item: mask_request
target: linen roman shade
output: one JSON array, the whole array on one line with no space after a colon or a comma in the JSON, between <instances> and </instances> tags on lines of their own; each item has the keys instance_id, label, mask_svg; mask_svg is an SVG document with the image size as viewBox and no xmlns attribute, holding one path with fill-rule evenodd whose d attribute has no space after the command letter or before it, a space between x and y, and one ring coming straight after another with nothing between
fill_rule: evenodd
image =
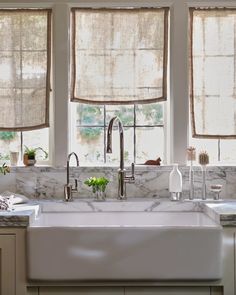
<instances>
[{"instance_id":1,"label":"linen roman shade","mask_svg":"<svg viewBox=\"0 0 236 295\"><path fill-rule=\"evenodd\" d=\"M72 8L72 74L71 101L96 104L119 104L148 103L166 100L167 92L166 82L167 78L168 34L168 8L118 9L89 9Z\"/></svg>"},{"instance_id":2,"label":"linen roman shade","mask_svg":"<svg viewBox=\"0 0 236 295\"><path fill-rule=\"evenodd\" d=\"M18 131L31 130L49 126L49 107L51 48L51 10L45 9L0 9L0 130Z\"/></svg>"},{"instance_id":3,"label":"linen roman shade","mask_svg":"<svg viewBox=\"0 0 236 295\"><path fill-rule=\"evenodd\" d=\"M191 68L190 74L191 80L190 102L193 137L202 138L236 138L236 10L224 8L220 9L198 9L190 8L191 48L190 60Z\"/></svg>"}]
</instances>

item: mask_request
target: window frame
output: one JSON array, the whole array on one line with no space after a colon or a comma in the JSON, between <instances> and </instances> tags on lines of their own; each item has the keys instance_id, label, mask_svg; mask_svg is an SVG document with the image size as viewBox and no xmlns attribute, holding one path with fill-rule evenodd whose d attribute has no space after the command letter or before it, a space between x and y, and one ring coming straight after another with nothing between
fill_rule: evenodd
<instances>
[{"instance_id":1,"label":"window frame","mask_svg":"<svg viewBox=\"0 0 236 295\"><path fill-rule=\"evenodd\" d=\"M53 62L52 58L53 46L53 7L51 4L45 3L34 3L32 0L32 3L24 4L20 3L20 1L10 1L6 4L4 1L0 0L0 9L32 9L47 9L52 10L50 15L51 17L51 21L50 25L51 29L50 38L51 36L51 42L50 46L51 50L49 54L50 56L50 60L49 71L50 75L48 78L49 84L52 80L53 72L53 66L52 68ZM53 152L51 146L52 148L53 128L51 128L53 124L53 109L52 105L54 100L51 89L49 89L48 97L49 113L49 121L50 127L46 127L44 127L49 129L49 134L48 159L44 160L37 160L37 164L43 166L51 166L53 165L52 156ZM20 141L19 160L19 164L17 165L22 165L24 148L24 142L23 137L24 137L23 133L28 131L10 131L11 132L16 132L20 133ZM39 130L40 129L35 129L35 131ZM29 130L29 131L33 131L34 130Z\"/></svg>"},{"instance_id":2,"label":"window frame","mask_svg":"<svg viewBox=\"0 0 236 295\"><path fill-rule=\"evenodd\" d=\"M177 162L180 164L186 164L186 149L188 145L189 123L189 74L188 70L189 56L188 27L189 7L219 6L236 7L235 1L209 0L161 0L157 2L154 0L141 1L135 0L130 1L120 0L112 0L108 2L93 0L86 1L80 0L64 0L58 4L56 0L42 0L36 3L32 0L23 3L19 0L0 0L0 8L52 8L52 35L53 39L52 46L53 55L52 56L52 99L50 99L51 106L50 127L50 144L49 148L50 152L51 165L57 167L65 166L69 148L70 121L69 94L70 47L69 43L70 37L69 31L70 25L70 9L73 7L90 7L95 8L106 7L110 8L119 7L170 7L169 54L169 86L169 94L166 108L168 112L168 121L164 122L167 132L166 136L167 140L167 163ZM178 73L182 69L181 75Z\"/></svg>"},{"instance_id":3,"label":"window frame","mask_svg":"<svg viewBox=\"0 0 236 295\"><path fill-rule=\"evenodd\" d=\"M132 109L133 116L134 120L133 123L129 125L123 124L124 129L128 128L133 130L133 139L132 137L133 147L132 154L133 158L132 162L137 163L137 128L163 128L164 139L165 138L166 128L165 124L166 120L166 101L162 102L155 102L163 104L163 123L155 124L141 124L136 123L137 115L137 110L138 104L132 104L126 105ZM74 130L78 128L101 128L103 131L103 145L104 155L103 157L104 165L116 165L108 162L107 160L106 151L106 132L108 125L107 116L109 111L107 110L108 104L102 105L96 105L103 109L103 124L76 124L76 112L75 103L71 103L71 112L70 121L71 129ZM166 155L164 151L163 159L161 156L162 162L166 163L165 159ZM101 166L102 165L94 162L95 167L97 165ZM125 105L112 105L120 107L120 106L125 107ZM165 149L165 139L162 147ZM70 152L72 152L72 147L70 143ZM90 163L89 166L93 165L93 163ZM96 106L94 104L89 106ZM117 126L115 127L117 131ZM72 140L69 141L72 143ZM158 154L155 156L159 156Z\"/></svg>"}]
</instances>

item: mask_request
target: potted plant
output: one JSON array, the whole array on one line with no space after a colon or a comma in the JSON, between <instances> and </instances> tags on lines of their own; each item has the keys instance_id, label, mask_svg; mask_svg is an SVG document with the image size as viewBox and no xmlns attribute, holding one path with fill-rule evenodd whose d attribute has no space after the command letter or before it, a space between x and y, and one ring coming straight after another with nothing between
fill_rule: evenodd
<instances>
[{"instance_id":1,"label":"potted plant","mask_svg":"<svg viewBox=\"0 0 236 295\"><path fill-rule=\"evenodd\" d=\"M0 167L0 173L3 173L1 174L6 175L8 173L10 173L10 167L5 164L7 163L5 163L1 166Z\"/></svg>"},{"instance_id":2,"label":"potted plant","mask_svg":"<svg viewBox=\"0 0 236 295\"><path fill-rule=\"evenodd\" d=\"M44 149L40 147L34 148L30 148L26 146L25 145L25 149L23 157L23 162L25 166L34 166L36 162L36 154L38 150L41 150L44 154L46 160L48 156L48 154Z\"/></svg>"},{"instance_id":3,"label":"potted plant","mask_svg":"<svg viewBox=\"0 0 236 295\"><path fill-rule=\"evenodd\" d=\"M94 177L90 177L83 183L90 187L92 187L92 192L94 193L96 201L97 200L101 200L101 201L106 199L106 196L105 191L107 186L109 182L109 181L107 178L103 177L98 177L100 178Z\"/></svg>"}]
</instances>

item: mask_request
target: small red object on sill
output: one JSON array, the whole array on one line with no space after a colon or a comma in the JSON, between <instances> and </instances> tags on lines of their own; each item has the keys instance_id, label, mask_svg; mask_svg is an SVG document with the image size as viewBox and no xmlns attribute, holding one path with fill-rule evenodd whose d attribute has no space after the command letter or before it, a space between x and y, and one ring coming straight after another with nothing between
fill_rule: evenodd
<instances>
[{"instance_id":1,"label":"small red object on sill","mask_svg":"<svg viewBox=\"0 0 236 295\"><path fill-rule=\"evenodd\" d=\"M146 165L156 165L160 166L161 164L161 158L159 157L158 156L157 160L148 160L143 164Z\"/></svg>"}]
</instances>

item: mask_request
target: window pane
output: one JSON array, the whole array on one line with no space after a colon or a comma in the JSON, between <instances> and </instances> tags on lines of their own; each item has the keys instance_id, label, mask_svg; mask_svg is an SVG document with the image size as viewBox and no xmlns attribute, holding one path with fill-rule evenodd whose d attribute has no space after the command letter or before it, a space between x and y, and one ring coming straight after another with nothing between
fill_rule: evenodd
<instances>
[{"instance_id":1,"label":"window pane","mask_svg":"<svg viewBox=\"0 0 236 295\"><path fill-rule=\"evenodd\" d=\"M104 123L104 107L102 106L93 105L73 103L73 107L76 107L76 116L77 126L96 125L103 125Z\"/></svg>"},{"instance_id":2,"label":"window pane","mask_svg":"<svg viewBox=\"0 0 236 295\"><path fill-rule=\"evenodd\" d=\"M206 151L209 155L209 160L210 164L219 162L218 161L218 140L216 139L199 139L191 138L189 144L191 146L195 147L197 155L202 151ZM198 158L196 158L197 164L198 162Z\"/></svg>"},{"instance_id":3,"label":"window pane","mask_svg":"<svg viewBox=\"0 0 236 295\"><path fill-rule=\"evenodd\" d=\"M235 163L236 161L236 140L221 140L220 143L221 161L225 163Z\"/></svg>"},{"instance_id":4,"label":"window pane","mask_svg":"<svg viewBox=\"0 0 236 295\"><path fill-rule=\"evenodd\" d=\"M113 144L113 154L107 154L106 150L107 132L107 127L111 118L118 115L124 126L125 161L125 166L133 162L140 163L150 159L156 159L159 155L164 162L164 127L154 127L153 124L158 125L163 124L163 115L164 103L160 103L147 105L129 105L125 106L121 105L107 105L103 106L79 104L75 107L75 103L71 103L71 122L70 151L74 151L78 153L80 158L80 163L84 165L97 165L105 164L119 165L120 157L120 141L118 129L118 124L114 123L112 136ZM157 148L153 146L152 141L157 142ZM135 125L135 121L138 121L137 127ZM135 150L135 140L136 142L136 153ZM135 159L135 154L139 157ZM105 114L105 122L103 117ZM104 135L104 128L106 132ZM142 124L143 126L138 126Z\"/></svg>"},{"instance_id":5,"label":"window pane","mask_svg":"<svg viewBox=\"0 0 236 295\"><path fill-rule=\"evenodd\" d=\"M134 108L133 104L132 106L126 105L128 106L111 105L107 105L106 108L106 125L108 125L111 118L115 116L118 116L121 120L124 126L133 126L134 124Z\"/></svg>"},{"instance_id":6,"label":"window pane","mask_svg":"<svg viewBox=\"0 0 236 295\"><path fill-rule=\"evenodd\" d=\"M137 105L136 106L136 124L139 125L154 125L163 124L164 122L163 113L164 107L164 103L154 103L156 104Z\"/></svg>"},{"instance_id":7,"label":"window pane","mask_svg":"<svg viewBox=\"0 0 236 295\"><path fill-rule=\"evenodd\" d=\"M47 153L49 153L49 130L48 128L44 128L42 129L31 131L27 131L23 132L23 142L24 146L35 148L40 147ZM49 160L49 158L45 159L45 153L42 151L38 150L37 152L36 159L39 160Z\"/></svg>"},{"instance_id":8,"label":"window pane","mask_svg":"<svg viewBox=\"0 0 236 295\"><path fill-rule=\"evenodd\" d=\"M166 99L166 71L164 69L167 65L166 61L167 51L167 32L168 8L132 9L86 9L74 8L72 12L73 21L72 26L72 67L76 68L75 74L72 78L72 83L75 87L72 96L73 100L88 100L92 102L104 103L115 102L123 104L139 101L147 100Z\"/></svg>"},{"instance_id":9,"label":"window pane","mask_svg":"<svg viewBox=\"0 0 236 295\"><path fill-rule=\"evenodd\" d=\"M160 127L137 127L136 130L136 153L137 151L136 162L138 164L143 164L148 160L156 160L159 156L164 162L164 128Z\"/></svg>"},{"instance_id":10,"label":"window pane","mask_svg":"<svg viewBox=\"0 0 236 295\"><path fill-rule=\"evenodd\" d=\"M20 152L20 132L13 132L1 131L0 134L0 163L4 163L5 162L9 163L10 157L10 152Z\"/></svg>"},{"instance_id":11,"label":"window pane","mask_svg":"<svg viewBox=\"0 0 236 295\"><path fill-rule=\"evenodd\" d=\"M50 71L50 20L51 10L31 9L0 9L1 44L0 49L0 102L2 113L0 117L0 126L8 129L29 130L44 126L48 126L49 116L49 99L50 87L49 83ZM2 33L3 27L6 32Z\"/></svg>"},{"instance_id":12,"label":"window pane","mask_svg":"<svg viewBox=\"0 0 236 295\"><path fill-rule=\"evenodd\" d=\"M124 153L125 165L130 164L128 163L134 162L134 142L133 144L134 133L133 128L124 128L124 147L125 151ZM114 127L113 133L112 136L112 143L113 141L112 147L113 153L111 154L106 154L107 159L107 163L112 163L118 165L119 165L120 153L120 141L118 129Z\"/></svg>"},{"instance_id":13,"label":"window pane","mask_svg":"<svg viewBox=\"0 0 236 295\"><path fill-rule=\"evenodd\" d=\"M193 126L195 134L204 136L206 138L221 136L235 136L235 113L236 109L235 96L235 62L236 58L235 51L236 30L235 32L236 18L235 10L229 8L223 9L210 9L193 9L191 21L192 34L191 55L192 60L191 65L191 79L192 83L191 88L192 109L191 112L194 124Z\"/></svg>"},{"instance_id":14,"label":"window pane","mask_svg":"<svg viewBox=\"0 0 236 295\"><path fill-rule=\"evenodd\" d=\"M72 148L74 152L78 153L79 158L82 165L84 165L99 164L104 163L104 132L103 128L97 127L90 128L88 127L78 127L76 130L76 136L73 140L73 144Z\"/></svg>"}]
</instances>

